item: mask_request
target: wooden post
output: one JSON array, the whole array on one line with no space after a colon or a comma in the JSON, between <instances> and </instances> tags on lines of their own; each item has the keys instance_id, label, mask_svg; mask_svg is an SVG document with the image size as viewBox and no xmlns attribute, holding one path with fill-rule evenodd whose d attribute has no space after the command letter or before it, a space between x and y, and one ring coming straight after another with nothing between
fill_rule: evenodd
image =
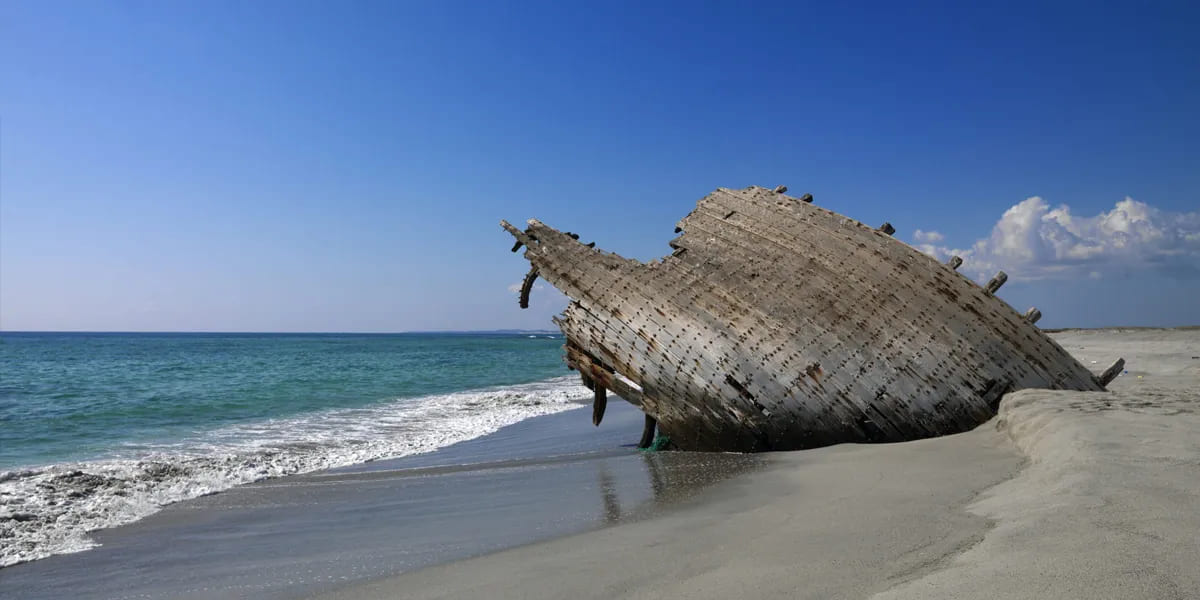
<instances>
[{"instance_id":1,"label":"wooden post","mask_svg":"<svg viewBox=\"0 0 1200 600\"><path fill-rule=\"evenodd\" d=\"M1008 276L1004 271L999 271L986 285L984 290L986 294L991 295L995 294L1007 280Z\"/></svg>"},{"instance_id":2,"label":"wooden post","mask_svg":"<svg viewBox=\"0 0 1200 600\"><path fill-rule=\"evenodd\" d=\"M889 222L885 222L877 229L880 231L888 235L893 235L896 231L894 227Z\"/></svg>"},{"instance_id":3,"label":"wooden post","mask_svg":"<svg viewBox=\"0 0 1200 600\"><path fill-rule=\"evenodd\" d=\"M1125 362L1123 358L1119 358L1106 369L1097 379L1102 386L1106 386L1118 376L1123 369Z\"/></svg>"},{"instance_id":4,"label":"wooden post","mask_svg":"<svg viewBox=\"0 0 1200 600\"><path fill-rule=\"evenodd\" d=\"M1024 315L1025 320L1026 320L1032 324L1034 324L1040 319L1042 315L1040 311L1035 307L1031 307Z\"/></svg>"},{"instance_id":5,"label":"wooden post","mask_svg":"<svg viewBox=\"0 0 1200 600\"><path fill-rule=\"evenodd\" d=\"M654 417L645 413L644 429L640 440L638 444L638 449L644 449L648 448L652 445L654 440L657 421Z\"/></svg>"},{"instance_id":6,"label":"wooden post","mask_svg":"<svg viewBox=\"0 0 1200 600\"><path fill-rule=\"evenodd\" d=\"M953 270L957 270L961 266L963 262L962 258L958 256L952 256L947 263Z\"/></svg>"},{"instance_id":7,"label":"wooden post","mask_svg":"<svg viewBox=\"0 0 1200 600\"><path fill-rule=\"evenodd\" d=\"M598 427L603 418L607 402L607 392L606 388L598 383L595 384L594 391L593 417L592 420L594 425Z\"/></svg>"}]
</instances>

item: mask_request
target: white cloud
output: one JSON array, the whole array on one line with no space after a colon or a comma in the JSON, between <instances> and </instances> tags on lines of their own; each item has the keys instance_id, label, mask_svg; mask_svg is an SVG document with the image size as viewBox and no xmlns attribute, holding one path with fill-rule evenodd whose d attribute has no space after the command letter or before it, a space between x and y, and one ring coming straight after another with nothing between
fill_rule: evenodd
<instances>
[{"instance_id":1,"label":"white cloud","mask_svg":"<svg viewBox=\"0 0 1200 600\"><path fill-rule=\"evenodd\" d=\"M1042 198L1034 196L1009 208L994 226L989 237L978 240L968 249L954 249L937 245L936 232L915 232L916 248L941 260L957 255L964 259L963 270L981 279L989 277L998 270L1004 270L1013 278L1032 279L1088 277L1097 278L1114 269L1155 269L1172 271L1178 274L1200 274L1200 212L1172 213L1129 198L1116 203L1112 210L1090 217L1075 216L1065 204L1052 209Z\"/></svg>"},{"instance_id":2,"label":"white cloud","mask_svg":"<svg viewBox=\"0 0 1200 600\"><path fill-rule=\"evenodd\" d=\"M943 241L944 237L942 234L936 231L925 231L918 229L913 234L914 241L925 243L935 243Z\"/></svg>"}]
</instances>

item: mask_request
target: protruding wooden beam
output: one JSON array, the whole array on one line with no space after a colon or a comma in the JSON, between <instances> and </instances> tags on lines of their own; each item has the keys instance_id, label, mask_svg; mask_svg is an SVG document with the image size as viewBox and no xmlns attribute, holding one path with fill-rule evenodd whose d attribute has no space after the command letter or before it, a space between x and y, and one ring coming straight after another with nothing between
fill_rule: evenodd
<instances>
[{"instance_id":1,"label":"protruding wooden beam","mask_svg":"<svg viewBox=\"0 0 1200 600\"><path fill-rule=\"evenodd\" d=\"M637 447L640 449L650 448L654 441L657 421L652 415L645 414L644 427L641 438Z\"/></svg>"},{"instance_id":2,"label":"protruding wooden beam","mask_svg":"<svg viewBox=\"0 0 1200 600\"><path fill-rule=\"evenodd\" d=\"M877 229L880 231L888 235L893 235L896 231L894 227L889 222L885 222Z\"/></svg>"},{"instance_id":3,"label":"protruding wooden beam","mask_svg":"<svg viewBox=\"0 0 1200 600\"><path fill-rule=\"evenodd\" d=\"M774 193L778 193L781 194L786 192L788 188L786 187L788 186L780 185L774 189Z\"/></svg>"},{"instance_id":4,"label":"protruding wooden beam","mask_svg":"<svg viewBox=\"0 0 1200 600\"><path fill-rule=\"evenodd\" d=\"M593 390L595 385L600 385L612 391L623 399L636 406L642 407L643 398L641 390L632 386L620 377L615 376L612 370L569 342L566 348L568 366L577 369L583 378L584 385Z\"/></svg>"},{"instance_id":5,"label":"protruding wooden beam","mask_svg":"<svg viewBox=\"0 0 1200 600\"><path fill-rule=\"evenodd\" d=\"M519 306L523 309L527 309L529 305L529 298L532 287L538 275L538 268L532 265L530 270L526 275L521 286L519 298Z\"/></svg>"},{"instance_id":6,"label":"protruding wooden beam","mask_svg":"<svg viewBox=\"0 0 1200 600\"><path fill-rule=\"evenodd\" d=\"M1035 307L1031 307L1024 315L1025 320L1031 323L1031 324L1035 324L1041 318L1042 314L1040 310Z\"/></svg>"},{"instance_id":7,"label":"protruding wooden beam","mask_svg":"<svg viewBox=\"0 0 1200 600\"><path fill-rule=\"evenodd\" d=\"M953 270L957 270L963 263L963 259L958 256L953 256L947 261L947 265L951 267Z\"/></svg>"},{"instance_id":8,"label":"protruding wooden beam","mask_svg":"<svg viewBox=\"0 0 1200 600\"><path fill-rule=\"evenodd\" d=\"M984 290L986 294L991 295L995 294L1007 280L1008 276L1004 271L999 271L986 285Z\"/></svg>"},{"instance_id":9,"label":"protruding wooden beam","mask_svg":"<svg viewBox=\"0 0 1200 600\"><path fill-rule=\"evenodd\" d=\"M501 226L513 236L517 242L511 251L515 252L523 245L528 247L535 238L527 233L517 228L505 220L500 221Z\"/></svg>"},{"instance_id":10,"label":"protruding wooden beam","mask_svg":"<svg viewBox=\"0 0 1200 600\"><path fill-rule=\"evenodd\" d=\"M807 203L811 203L813 202L813 198L812 194L808 193L806 193L799 198L802 202Z\"/></svg>"},{"instance_id":11,"label":"protruding wooden beam","mask_svg":"<svg viewBox=\"0 0 1200 600\"><path fill-rule=\"evenodd\" d=\"M1123 370L1125 363L1124 358L1119 358L1106 369L1102 374L1097 377L1097 381L1103 386L1106 386L1114 380Z\"/></svg>"},{"instance_id":12,"label":"protruding wooden beam","mask_svg":"<svg viewBox=\"0 0 1200 600\"><path fill-rule=\"evenodd\" d=\"M602 385L596 384L594 387L594 397L592 421L595 426L599 426L603 418L606 409L607 401L607 389Z\"/></svg>"}]
</instances>

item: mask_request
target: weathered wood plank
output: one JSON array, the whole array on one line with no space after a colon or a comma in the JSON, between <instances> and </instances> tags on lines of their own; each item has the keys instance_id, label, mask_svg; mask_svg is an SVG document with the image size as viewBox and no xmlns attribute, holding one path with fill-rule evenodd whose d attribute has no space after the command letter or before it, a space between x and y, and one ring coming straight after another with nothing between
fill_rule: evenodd
<instances>
[{"instance_id":1,"label":"weathered wood plank","mask_svg":"<svg viewBox=\"0 0 1200 600\"><path fill-rule=\"evenodd\" d=\"M1123 370L1125 363L1124 358L1119 358L1114 362L1097 378L1101 386L1106 386L1114 380Z\"/></svg>"}]
</instances>

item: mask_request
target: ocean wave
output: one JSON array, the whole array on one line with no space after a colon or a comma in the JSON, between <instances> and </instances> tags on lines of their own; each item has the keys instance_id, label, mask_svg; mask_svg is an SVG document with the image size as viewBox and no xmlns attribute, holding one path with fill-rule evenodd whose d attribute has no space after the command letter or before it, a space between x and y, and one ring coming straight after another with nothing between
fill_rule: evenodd
<instances>
[{"instance_id":1,"label":"ocean wave","mask_svg":"<svg viewBox=\"0 0 1200 600\"><path fill-rule=\"evenodd\" d=\"M541 382L491 389L403 399L363 408L325 411L292 418L269 420L227 427L168 444L126 447L114 458L0 472L0 567L60 554L85 550L97 546L87 532L127 524L159 511L165 505L260 480L433 451L455 443L483 436L525 419L574 408L589 397L573 377L563 377Z\"/></svg>"}]
</instances>

